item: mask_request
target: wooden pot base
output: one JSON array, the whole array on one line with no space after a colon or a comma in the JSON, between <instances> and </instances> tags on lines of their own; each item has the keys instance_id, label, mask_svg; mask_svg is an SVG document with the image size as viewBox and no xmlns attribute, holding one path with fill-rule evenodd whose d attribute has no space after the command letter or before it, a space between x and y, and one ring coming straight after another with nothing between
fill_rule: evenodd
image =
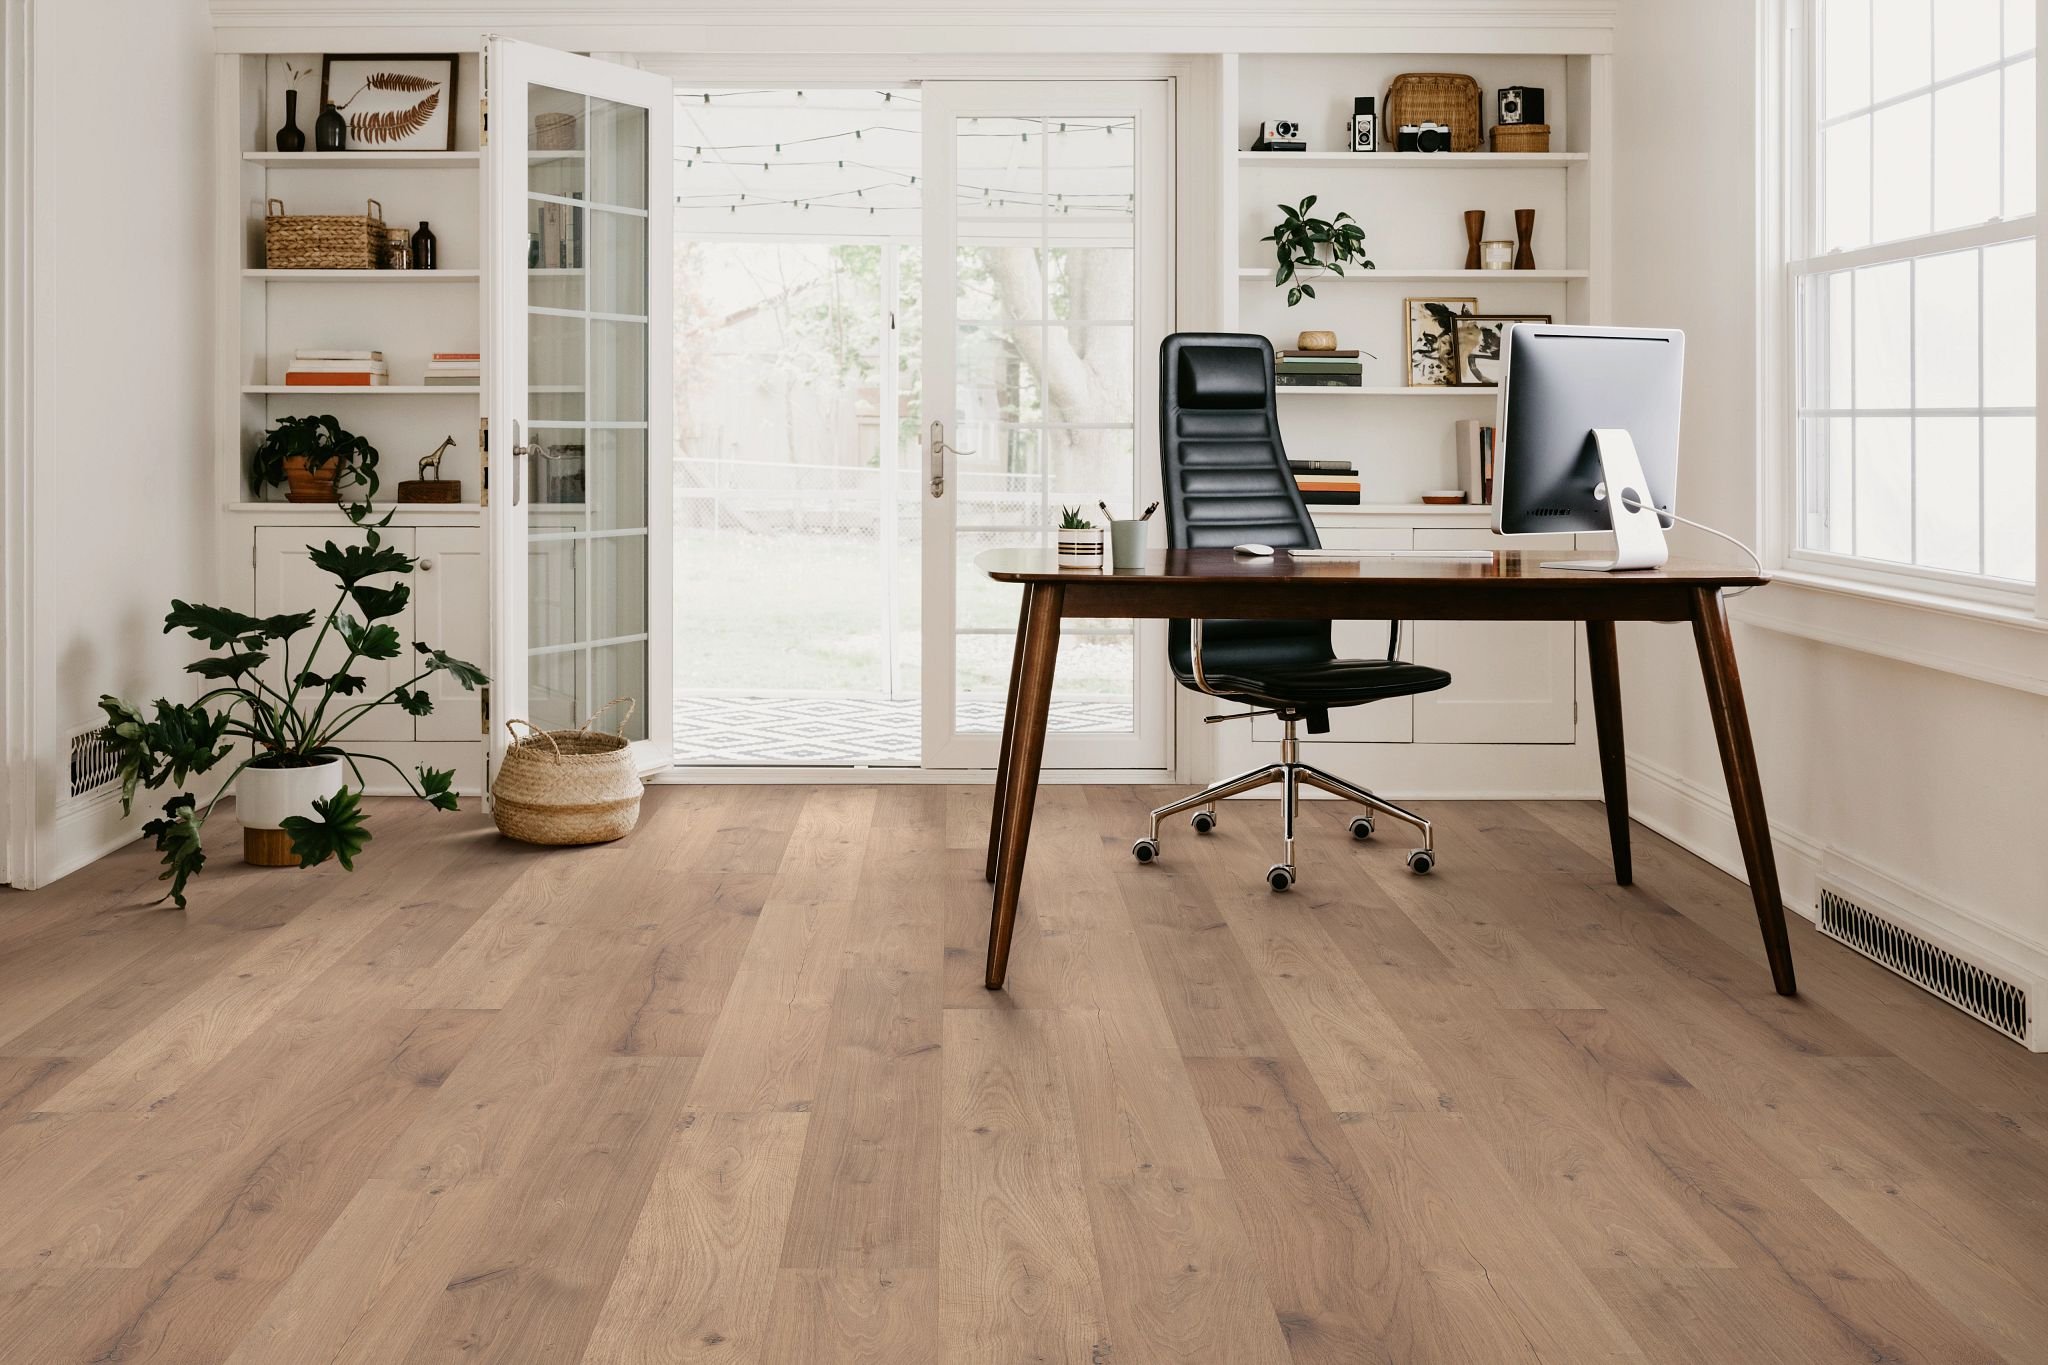
<instances>
[{"instance_id":1,"label":"wooden pot base","mask_svg":"<svg viewBox=\"0 0 2048 1365\"><path fill-rule=\"evenodd\" d=\"M281 829L245 828L243 830L243 859L246 864L268 867L296 867L300 861L293 851L289 833Z\"/></svg>"}]
</instances>

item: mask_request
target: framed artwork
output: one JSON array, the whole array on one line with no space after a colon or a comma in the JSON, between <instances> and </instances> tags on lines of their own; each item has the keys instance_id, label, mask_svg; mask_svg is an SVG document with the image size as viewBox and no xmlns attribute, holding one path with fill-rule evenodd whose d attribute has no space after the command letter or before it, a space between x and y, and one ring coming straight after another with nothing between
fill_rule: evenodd
<instances>
[{"instance_id":1,"label":"framed artwork","mask_svg":"<svg viewBox=\"0 0 2048 1365\"><path fill-rule=\"evenodd\" d=\"M1475 298L1410 298L1405 300L1407 352L1406 385L1414 387L1453 386L1456 382L1455 330L1458 319L1472 314L1477 302Z\"/></svg>"},{"instance_id":2,"label":"framed artwork","mask_svg":"<svg viewBox=\"0 0 2048 1365\"><path fill-rule=\"evenodd\" d=\"M346 122L348 148L356 150L397 151L444 151L453 149L458 58L453 54L407 54L391 55L329 54L324 58L321 103L334 105Z\"/></svg>"},{"instance_id":3,"label":"framed artwork","mask_svg":"<svg viewBox=\"0 0 2048 1365\"><path fill-rule=\"evenodd\" d=\"M1499 315L1471 314L1457 317L1453 325L1455 373L1454 383L1460 386L1496 386L1501 380L1501 362L1505 330L1516 322L1551 323L1550 315Z\"/></svg>"}]
</instances>

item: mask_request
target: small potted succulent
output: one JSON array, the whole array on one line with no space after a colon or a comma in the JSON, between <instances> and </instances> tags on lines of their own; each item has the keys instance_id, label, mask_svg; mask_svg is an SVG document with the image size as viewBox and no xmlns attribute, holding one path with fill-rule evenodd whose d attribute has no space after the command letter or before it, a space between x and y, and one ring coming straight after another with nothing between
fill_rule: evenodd
<instances>
[{"instance_id":1,"label":"small potted succulent","mask_svg":"<svg viewBox=\"0 0 2048 1365\"><path fill-rule=\"evenodd\" d=\"M1284 217L1262 241L1274 243L1277 263L1274 286L1288 286L1287 303L1290 308L1305 298L1315 298L1314 285L1298 277L1306 273L1324 272L1342 277L1348 263L1364 270L1376 269L1373 261L1366 255L1363 231L1347 212L1339 212L1334 219L1326 220L1309 216L1318 196L1309 195L1296 206L1277 205Z\"/></svg>"},{"instance_id":2,"label":"small potted succulent","mask_svg":"<svg viewBox=\"0 0 2048 1365\"><path fill-rule=\"evenodd\" d=\"M366 439L344 430L333 415L283 417L264 437L254 456L254 476L259 487L288 485L288 501L306 503L331 503L339 500L339 483L343 474L374 492L378 452Z\"/></svg>"},{"instance_id":3,"label":"small potted succulent","mask_svg":"<svg viewBox=\"0 0 2048 1365\"><path fill-rule=\"evenodd\" d=\"M1063 568L1099 569L1104 561L1103 530L1082 516L1080 507L1063 507L1058 536L1058 565Z\"/></svg>"}]
</instances>

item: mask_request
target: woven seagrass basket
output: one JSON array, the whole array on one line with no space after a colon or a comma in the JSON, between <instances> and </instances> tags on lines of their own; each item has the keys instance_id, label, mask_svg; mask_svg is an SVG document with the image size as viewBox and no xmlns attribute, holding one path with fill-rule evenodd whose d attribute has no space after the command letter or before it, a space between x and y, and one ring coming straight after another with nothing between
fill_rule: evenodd
<instances>
[{"instance_id":1,"label":"woven seagrass basket","mask_svg":"<svg viewBox=\"0 0 2048 1365\"><path fill-rule=\"evenodd\" d=\"M1501 124L1492 128L1490 134L1492 149L1494 153L1547 153L1550 149L1550 127L1546 124L1523 124L1515 125Z\"/></svg>"},{"instance_id":2,"label":"woven seagrass basket","mask_svg":"<svg viewBox=\"0 0 2048 1365\"><path fill-rule=\"evenodd\" d=\"M505 725L514 739L492 784L493 818L499 830L508 837L542 845L575 845L607 842L624 836L635 828L643 789L624 730L633 713L633 702L621 697L600 708L580 729L542 730L522 720L508 720ZM622 701L628 706L617 733L592 730L597 717ZM517 726L529 732L523 739Z\"/></svg>"},{"instance_id":3,"label":"woven seagrass basket","mask_svg":"<svg viewBox=\"0 0 2048 1365\"><path fill-rule=\"evenodd\" d=\"M265 266L270 269L379 269L387 242L381 203L371 198L364 215L287 215L281 199L267 199L265 223Z\"/></svg>"},{"instance_id":4,"label":"woven seagrass basket","mask_svg":"<svg viewBox=\"0 0 2048 1365\"><path fill-rule=\"evenodd\" d=\"M1474 77L1444 73L1409 73L1396 76L1389 85L1383 127L1397 131L1401 126L1434 122L1451 128L1451 151L1458 153L1479 152L1481 144L1480 121L1480 89Z\"/></svg>"}]
</instances>

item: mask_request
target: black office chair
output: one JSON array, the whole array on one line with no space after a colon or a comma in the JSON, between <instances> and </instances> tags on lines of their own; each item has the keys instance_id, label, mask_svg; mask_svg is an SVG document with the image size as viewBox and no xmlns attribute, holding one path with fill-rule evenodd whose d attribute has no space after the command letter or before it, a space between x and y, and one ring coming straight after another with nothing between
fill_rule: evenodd
<instances>
[{"instance_id":1,"label":"black office chair","mask_svg":"<svg viewBox=\"0 0 2048 1365\"><path fill-rule=\"evenodd\" d=\"M1300 787L1304 783L1368 808L1350 823L1354 838L1371 837L1376 811L1418 828L1423 844L1407 856L1410 870L1425 875L1436 864L1429 821L1352 783L1299 761L1298 723L1315 735L1329 732L1329 710L1437 690L1451 683L1449 673L1398 659L1400 623L1393 622L1386 659L1337 659L1328 621L1256 620L1176 620L1170 623L1169 658L1176 679L1186 688L1257 709L1205 718L1212 723L1271 713L1284 723L1279 762L1240 775L1152 812L1149 835L1133 843L1133 855L1142 863L1159 857L1159 822L1166 816L1194 808L1191 824L1202 835L1215 829L1217 802L1270 784L1281 784L1284 859L1266 872L1272 889L1284 891L1295 882L1294 835ZM1167 337L1161 349L1161 455L1169 544L1175 548L1223 548L1258 542L1278 549L1319 548L1317 533L1288 465L1276 412L1273 350L1268 339L1255 335L1184 333Z\"/></svg>"}]
</instances>

